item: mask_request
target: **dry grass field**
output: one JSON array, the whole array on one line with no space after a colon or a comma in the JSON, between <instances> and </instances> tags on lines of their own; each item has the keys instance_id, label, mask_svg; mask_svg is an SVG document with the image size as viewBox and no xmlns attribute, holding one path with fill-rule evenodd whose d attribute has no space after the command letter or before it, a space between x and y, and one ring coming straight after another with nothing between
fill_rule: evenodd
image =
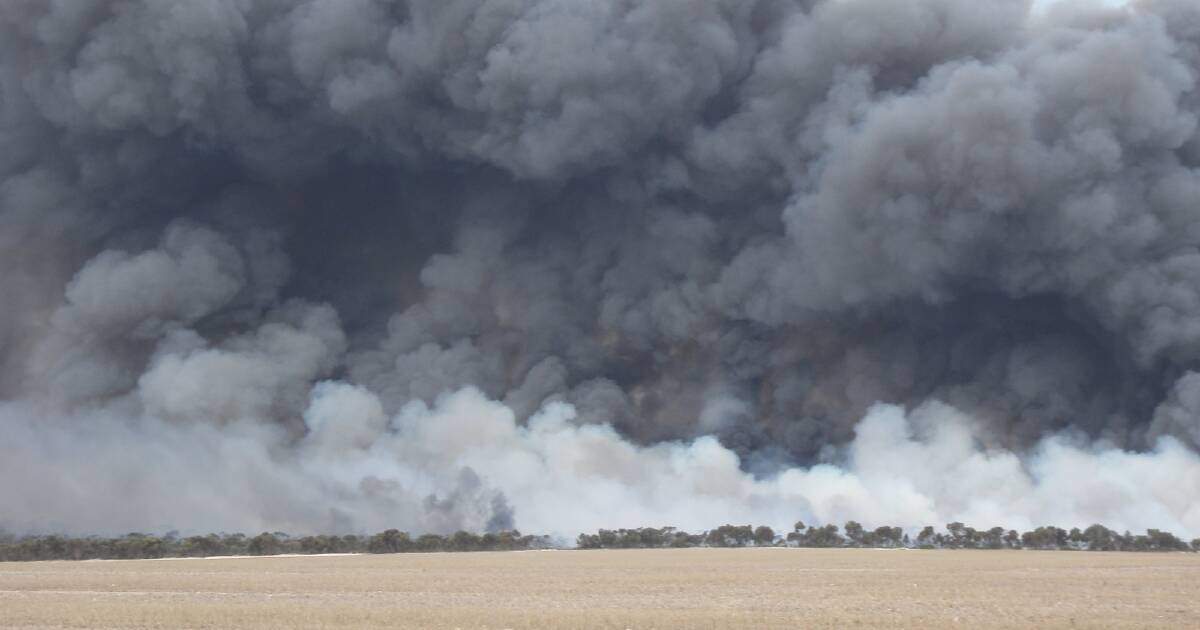
<instances>
[{"instance_id":1,"label":"dry grass field","mask_svg":"<svg viewBox=\"0 0 1200 630\"><path fill-rule=\"evenodd\" d=\"M7 628L386 628L819 628L872 627L1046 628L1055 627L1122 628L1163 627L1200 628L1200 555L1066 552L908 551L780 549L689 549L679 550L538 552L22 563L0 564L0 626Z\"/></svg>"}]
</instances>

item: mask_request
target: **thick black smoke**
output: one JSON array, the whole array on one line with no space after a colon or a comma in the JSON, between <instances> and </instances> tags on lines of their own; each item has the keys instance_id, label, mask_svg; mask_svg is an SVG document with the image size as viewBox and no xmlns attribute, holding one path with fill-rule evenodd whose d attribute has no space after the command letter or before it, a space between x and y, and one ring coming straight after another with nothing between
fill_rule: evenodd
<instances>
[{"instance_id":1,"label":"thick black smoke","mask_svg":"<svg viewBox=\"0 0 1200 630\"><path fill-rule=\"evenodd\" d=\"M0 5L0 525L14 530L117 531L128 529L450 530L514 527L551 532L665 522L695 528L726 520L790 523L796 517L919 525L961 519L1021 527L1046 521L1200 531L1200 328L1200 6L1190 0L1148 0L1122 9L1080 4L1035 11L1026 0L617 0L14 0Z\"/></svg>"}]
</instances>

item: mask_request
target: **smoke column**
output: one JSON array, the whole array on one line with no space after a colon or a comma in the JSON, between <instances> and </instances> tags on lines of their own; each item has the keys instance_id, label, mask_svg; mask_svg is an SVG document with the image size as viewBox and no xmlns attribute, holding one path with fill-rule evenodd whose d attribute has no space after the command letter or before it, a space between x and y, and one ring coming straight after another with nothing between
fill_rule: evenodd
<instances>
[{"instance_id":1,"label":"smoke column","mask_svg":"<svg viewBox=\"0 0 1200 630\"><path fill-rule=\"evenodd\" d=\"M961 520L977 526L1104 525L1200 536L1200 37L1200 5L1192 0L1147 0L1126 5L1014 0L616 0L9 0L0 7L0 527L10 532L119 533L133 531L439 532L512 528L569 534L598 527L858 521L912 527Z\"/></svg>"}]
</instances>

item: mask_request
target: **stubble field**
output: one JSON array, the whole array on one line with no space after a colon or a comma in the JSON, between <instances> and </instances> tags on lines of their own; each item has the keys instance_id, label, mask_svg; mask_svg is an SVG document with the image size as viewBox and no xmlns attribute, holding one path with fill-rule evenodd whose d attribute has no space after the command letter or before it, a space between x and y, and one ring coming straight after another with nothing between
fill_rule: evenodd
<instances>
[{"instance_id":1,"label":"stubble field","mask_svg":"<svg viewBox=\"0 0 1200 630\"><path fill-rule=\"evenodd\" d=\"M0 626L16 628L545 628L729 628L956 627L963 628L1100 627L1109 628L1200 627L1200 555L1068 552L823 550L803 549L577 551L66 562L0 564Z\"/></svg>"}]
</instances>

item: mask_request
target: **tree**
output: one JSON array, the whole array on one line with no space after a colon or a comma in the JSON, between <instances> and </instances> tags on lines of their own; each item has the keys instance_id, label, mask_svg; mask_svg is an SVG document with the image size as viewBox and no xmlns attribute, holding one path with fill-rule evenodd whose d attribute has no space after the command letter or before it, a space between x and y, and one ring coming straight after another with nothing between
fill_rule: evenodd
<instances>
[{"instance_id":1,"label":"tree","mask_svg":"<svg viewBox=\"0 0 1200 630\"><path fill-rule=\"evenodd\" d=\"M845 534L850 542L850 546L861 547L866 543L864 529L862 525L854 520L850 520L845 523L844 528Z\"/></svg>"},{"instance_id":2,"label":"tree","mask_svg":"<svg viewBox=\"0 0 1200 630\"><path fill-rule=\"evenodd\" d=\"M1111 551L1118 548L1119 540L1119 536L1114 532L1099 524L1093 524L1082 532L1082 536L1084 543L1086 549L1090 551Z\"/></svg>"},{"instance_id":3,"label":"tree","mask_svg":"<svg viewBox=\"0 0 1200 630\"><path fill-rule=\"evenodd\" d=\"M366 550L366 538L351 534L342 535L338 544L341 550L351 552L360 552Z\"/></svg>"},{"instance_id":4,"label":"tree","mask_svg":"<svg viewBox=\"0 0 1200 630\"><path fill-rule=\"evenodd\" d=\"M705 537L705 541L708 545L718 547L738 547L745 546L754 539L753 530L750 525L738 526L728 524L709 531Z\"/></svg>"},{"instance_id":5,"label":"tree","mask_svg":"<svg viewBox=\"0 0 1200 630\"><path fill-rule=\"evenodd\" d=\"M416 541L416 548L422 551L430 552L443 550L445 547L445 542L442 536L434 534L426 534L419 537Z\"/></svg>"},{"instance_id":6,"label":"tree","mask_svg":"<svg viewBox=\"0 0 1200 630\"><path fill-rule=\"evenodd\" d=\"M448 542L450 550L457 551L470 551L478 548L480 540L478 536L469 532L459 530L453 534Z\"/></svg>"},{"instance_id":7,"label":"tree","mask_svg":"<svg viewBox=\"0 0 1200 630\"><path fill-rule=\"evenodd\" d=\"M593 535L582 533L578 535L576 542L576 547L579 549L598 549L602 547L599 535Z\"/></svg>"},{"instance_id":8,"label":"tree","mask_svg":"<svg viewBox=\"0 0 1200 630\"><path fill-rule=\"evenodd\" d=\"M807 546L822 548L836 547L840 547L844 545L845 541L840 534L837 526L832 524L817 528L810 527L807 532L805 540Z\"/></svg>"},{"instance_id":9,"label":"tree","mask_svg":"<svg viewBox=\"0 0 1200 630\"><path fill-rule=\"evenodd\" d=\"M335 553L345 551L351 551L356 550L351 546L346 546L341 538L337 536L327 535L319 535L317 536L308 536L302 537L299 541L300 550L305 553ZM376 549L373 544L368 544L368 551L375 553L384 553L389 551L382 549ZM374 543L375 539L379 538L382 535L378 534L370 539L370 543Z\"/></svg>"},{"instance_id":10,"label":"tree","mask_svg":"<svg viewBox=\"0 0 1200 630\"><path fill-rule=\"evenodd\" d=\"M805 524L801 521L797 521L794 525L793 531L788 533L786 537L789 544L793 544L797 546L803 546L805 539Z\"/></svg>"},{"instance_id":11,"label":"tree","mask_svg":"<svg viewBox=\"0 0 1200 630\"><path fill-rule=\"evenodd\" d=\"M754 529L753 535L754 541L757 546L768 546L774 543L775 534L772 528L764 525Z\"/></svg>"},{"instance_id":12,"label":"tree","mask_svg":"<svg viewBox=\"0 0 1200 630\"><path fill-rule=\"evenodd\" d=\"M1050 526L1042 526L1032 531L1023 533L1021 538L1024 546L1028 548L1048 550L1053 549L1062 549L1067 546L1068 538L1068 531L1059 528Z\"/></svg>"},{"instance_id":13,"label":"tree","mask_svg":"<svg viewBox=\"0 0 1200 630\"><path fill-rule=\"evenodd\" d=\"M1186 550L1188 545L1169 532L1165 532L1155 529L1147 529L1148 549L1155 551L1175 551Z\"/></svg>"},{"instance_id":14,"label":"tree","mask_svg":"<svg viewBox=\"0 0 1200 630\"><path fill-rule=\"evenodd\" d=\"M918 535L916 541L919 548L926 549L931 549L935 547L936 539L936 532L933 526L925 526Z\"/></svg>"},{"instance_id":15,"label":"tree","mask_svg":"<svg viewBox=\"0 0 1200 630\"><path fill-rule=\"evenodd\" d=\"M637 537L642 547L649 548L656 548L664 546L664 541L666 538L666 528L661 530L651 527L647 527L637 531Z\"/></svg>"},{"instance_id":16,"label":"tree","mask_svg":"<svg viewBox=\"0 0 1200 630\"><path fill-rule=\"evenodd\" d=\"M248 553L248 538L243 534L238 533L236 534L226 534L222 536L220 543L221 555L244 555Z\"/></svg>"},{"instance_id":17,"label":"tree","mask_svg":"<svg viewBox=\"0 0 1200 630\"><path fill-rule=\"evenodd\" d=\"M903 538L906 536L901 528L895 527L882 526L875 529L870 535L870 541L872 545L893 548L904 545Z\"/></svg>"},{"instance_id":18,"label":"tree","mask_svg":"<svg viewBox=\"0 0 1200 630\"><path fill-rule=\"evenodd\" d=\"M506 530L497 533L497 549L506 550L510 550L516 548L520 543L521 533L517 530ZM601 535L606 531L601 530ZM603 535L601 537L602 543L604 538Z\"/></svg>"},{"instance_id":19,"label":"tree","mask_svg":"<svg viewBox=\"0 0 1200 630\"><path fill-rule=\"evenodd\" d=\"M396 529L389 529L371 537L368 542L368 551L372 553L396 553L404 551L408 551L412 544L408 533L400 531Z\"/></svg>"},{"instance_id":20,"label":"tree","mask_svg":"<svg viewBox=\"0 0 1200 630\"><path fill-rule=\"evenodd\" d=\"M967 529L962 522L953 522L946 525L946 529L949 535L949 539L946 544L952 548L961 548L967 543Z\"/></svg>"},{"instance_id":21,"label":"tree","mask_svg":"<svg viewBox=\"0 0 1200 630\"><path fill-rule=\"evenodd\" d=\"M279 553L280 542L274 534L264 532L250 540L246 550L252 555L273 555Z\"/></svg>"}]
</instances>

